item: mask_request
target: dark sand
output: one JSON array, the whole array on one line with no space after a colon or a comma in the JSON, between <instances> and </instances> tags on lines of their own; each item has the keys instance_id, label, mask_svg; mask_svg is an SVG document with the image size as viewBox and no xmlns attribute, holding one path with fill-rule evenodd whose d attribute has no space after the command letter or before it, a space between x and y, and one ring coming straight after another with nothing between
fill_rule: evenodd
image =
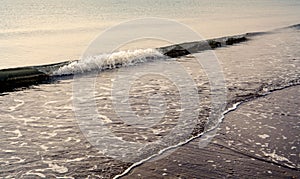
<instances>
[{"instance_id":1,"label":"dark sand","mask_svg":"<svg viewBox=\"0 0 300 179\"><path fill-rule=\"evenodd\" d=\"M179 148L174 152L166 157L155 161L145 163L132 170L125 178L271 178L300 178L300 115L299 111L300 105L300 86L294 86L278 91L276 91L268 95L240 105L236 110L227 114L216 135L207 146L203 148L199 148L199 138Z\"/></svg>"}]
</instances>

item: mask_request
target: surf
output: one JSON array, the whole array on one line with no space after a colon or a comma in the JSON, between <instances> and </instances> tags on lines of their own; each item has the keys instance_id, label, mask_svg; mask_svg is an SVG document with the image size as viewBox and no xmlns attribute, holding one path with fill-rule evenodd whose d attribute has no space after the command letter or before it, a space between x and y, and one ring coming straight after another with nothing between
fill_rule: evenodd
<instances>
[{"instance_id":1,"label":"surf","mask_svg":"<svg viewBox=\"0 0 300 179\"><path fill-rule=\"evenodd\" d=\"M276 31L284 29L294 29L299 30L300 24L296 24L286 27L264 32L253 32L231 36L227 36L200 41L188 42L150 49L140 49L101 54L84 58L78 60L66 61L58 63L43 65L23 67L4 69L0 70L0 81L1 85L0 89L0 93L12 91L27 88L33 85L37 85L45 83L51 83L55 81L60 80L67 76L71 77L76 74L84 74L92 72L99 72L129 66L137 65L137 64L149 62L157 60L164 60L170 58L177 58L191 54L198 53L208 50L214 50L218 48L226 47L241 43L246 42L255 36L262 36L266 34L273 33Z\"/></svg>"}]
</instances>

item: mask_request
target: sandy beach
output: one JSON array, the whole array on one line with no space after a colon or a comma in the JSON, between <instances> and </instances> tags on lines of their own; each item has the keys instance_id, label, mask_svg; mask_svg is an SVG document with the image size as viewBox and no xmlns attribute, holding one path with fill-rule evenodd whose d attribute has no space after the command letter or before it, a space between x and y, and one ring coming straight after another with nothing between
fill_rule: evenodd
<instances>
[{"instance_id":1,"label":"sandy beach","mask_svg":"<svg viewBox=\"0 0 300 179\"><path fill-rule=\"evenodd\" d=\"M211 143L201 149L199 146L199 139L193 140L192 142L180 147L172 154L162 159L151 162L147 162L136 168L123 178L300 178L299 166L300 160L299 116L300 100L299 96L300 86L296 86L273 92L268 95L240 105L238 109L227 114L224 119Z\"/></svg>"},{"instance_id":2,"label":"sandy beach","mask_svg":"<svg viewBox=\"0 0 300 179\"><path fill-rule=\"evenodd\" d=\"M44 0L25 1L21 0L1 0L0 10L0 178L58 178L62 179L150 178L300 178L300 113L299 109L300 75L300 0L186 0L182 1L166 0L74 0L70 1Z\"/></svg>"}]
</instances>

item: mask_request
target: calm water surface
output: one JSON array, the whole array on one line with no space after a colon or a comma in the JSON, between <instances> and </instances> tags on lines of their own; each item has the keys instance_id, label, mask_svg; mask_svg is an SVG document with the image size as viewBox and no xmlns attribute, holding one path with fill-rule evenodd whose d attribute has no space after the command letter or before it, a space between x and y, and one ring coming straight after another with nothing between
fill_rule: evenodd
<instances>
[{"instance_id":1,"label":"calm water surface","mask_svg":"<svg viewBox=\"0 0 300 179\"><path fill-rule=\"evenodd\" d=\"M155 0L136 0L124 1L92 0L82 1L78 0L70 1L65 0L61 1L54 0L46 1L42 0L34 1L26 1L18 0L14 1L6 0L1 0L0 11L0 69L11 67L44 64L55 62L78 59L92 40L107 28L122 22L138 18L151 17L167 18L176 20L189 26L205 38L238 34L253 31L268 30L277 27L281 27L297 23L300 18L300 2L296 0L248 0L244 1L230 0L223 1L219 0L208 1L204 0L195 0L179 1L167 0L163 1ZM162 43L146 43L140 42L134 48L156 47L162 45Z\"/></svg>"}]
</instances>

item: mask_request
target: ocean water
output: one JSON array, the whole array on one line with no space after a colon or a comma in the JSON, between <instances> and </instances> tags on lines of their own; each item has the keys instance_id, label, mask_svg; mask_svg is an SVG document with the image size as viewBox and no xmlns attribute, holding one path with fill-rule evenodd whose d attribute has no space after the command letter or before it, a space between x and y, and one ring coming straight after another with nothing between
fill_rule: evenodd
<instances>
[{"instance_id":1,"label":"ocean water","mask_svg":"<svg viewBox=\"0 0 300 179\"><path fill-rule=\"evenodd\" d=\"M35 1L17 1L2 0L0 8L0 69L19 66L37 65L79 59L89 44L94 39L108 28L116 25L122 22L134 19L148 17L154 17L171 19L185 24L197 32L204 38L218 37L244 33L252 31L263 31L294 24L300 19L300 3L296 0L248 0L244 1L230 0L221 1L219 0L208 1L204 0L195 0L179 1L167 0L163 1L155 0L138 0L122 1L92 0L82 1L78 0L70 1L65 0L61 1L52 0L48 1L41 0ZM156 42L149 43L144 40L134 45L129 46L127 49L148 48L158 47L166 43ZM161 29L159 26L155 28Z\"/></svg>"},{"instance_id":2,"label":"ocean water","mask_svg":"<svg viewBox=\"0 0 300 179\"><path fill-rule=\"evenodd\" d=\"M234 110L236 104L268 94L273 91L300 84L299 17L299 1L289 1L201 1L98 1L3 1L1 7L1 29L0 34L1 56L0 65L1 69L65 62L60 64L5 70L0 70L1 93L0 100L0 177L17 178L50 178L54 177L69 178L113 178L146 159L165 156L164 151L171 147L182 145L190 140L216 128L228 109ZM177 46L173 46L175 57L171 58L159 47L171 44L166 39L138 39L127 44L120 44L115 52L100 51L111 43L89 43L107 28L124 21L144 17L170 18L187 25L200 34L203 38L224 37L204 44L191 36L189 41L198 42L182 44L193 49L192 55ZM6 91L6 84L20 85L41 77L42 81L37 80L33 85ZM89 46L101 49L93 56L84 56ZM238 43L231 44L229 35L242 34ZM154 24L153 31L163 31L167 21L162 20L165 24ZM124 26L121 30L138 33L139 28ZM300 168L296 163L286 165L279 158L276 162L288 167ZM167 34L181 34L174 28L168 28ZM122 31L117 31L115 40L122 39ZM252 31L261 33L243 34Z\"/></svg>"},{"instance_id":3,"label":"ocean water","mask_svg":"<svg viewBox=\"0 0 300 179\"><path fill-rule=\"evenodd\" d=\"M154 60L118 69L105 70L98 73L89 73L85 72L71 77L61 77L49 84L43 84L14 92L2 93L0 100L1 136L0 141L1 147L0 158L1 166L0 173L1 177L14 177L18 178L35 177L61 177L76 178L84 177L111 178L125 171L128 167L162 151L166 148L183 143L209 129L213 128L221 118L221 113L234 104L267 94L273 90L284 88L288 86L299 85L300 81L299 36L299 28L288 28L275 32L251 37L249 41L240 44L193 54L179 58L164 58L158 57ZM224 84L215 71L207 73L210 67L205 65L206 60L210 63L214 60L213 51L217 54L226 83ZM65 70L69 72L69 64L61 68L57 72ZM178 68L178 64L185 69L184 73ZM197 59L203 59L202 68ZM279 158L276 162L285 165ZM293 162L292 167L300 167ZM191 80L195 86L191 85L189 80ZM226 92L222 91L225 85ZM286 154L287 158L292 157Z\"/></svg>"}]
</instances>

